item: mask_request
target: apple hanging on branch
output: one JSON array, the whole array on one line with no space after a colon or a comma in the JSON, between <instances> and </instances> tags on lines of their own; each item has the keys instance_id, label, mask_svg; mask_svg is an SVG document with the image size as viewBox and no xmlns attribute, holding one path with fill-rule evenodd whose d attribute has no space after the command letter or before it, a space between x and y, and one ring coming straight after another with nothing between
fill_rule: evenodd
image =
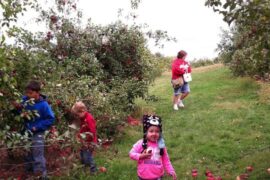
<instances>
[{"instance_id":1,"label":"apple hanging on branch","mask_svg":"<svg viewBox=\"0 0 270 180\"><path fill-rule=\"evenodd\" d=\"M58 19L58 17L54 15L52 15L51 17L50 15L50 19L53 24L57 23Z\"/></svg>"}]
</instances>

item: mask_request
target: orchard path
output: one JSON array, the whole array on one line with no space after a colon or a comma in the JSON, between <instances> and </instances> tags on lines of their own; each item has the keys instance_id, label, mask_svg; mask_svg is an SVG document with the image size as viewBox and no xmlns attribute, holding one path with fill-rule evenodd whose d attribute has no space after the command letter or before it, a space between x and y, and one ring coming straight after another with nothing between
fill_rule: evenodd
<instances>
[{"instance_id":1,"label":"orchard path","mask_svg":"<svg viewBox=\"0 0 270 180\"><path fill-rule=\"evenodd\" d=\"M205 179L204 172L206 168L209 168L215 176L220 176L224 179L234 179L238 175L245 172L246 166L251 165L255 168L250 175L250 179L270 179L270 175L266 174L266 170L270 165L270 153L269 149L270 135L270 86L265 84L261 84L249 78L236 78L231 75L229 69L219 64L210 66L197 68L193 70L193 80L190 84L192 93L184 102L186 107L178 111L173 111L171 103L172 97L172 89L170 83L170 73L167 72L157 79L152 87L150 87L150 95L157 96L157 101L152 101L146 102L142 100L137 100L138 110L133 114L138 116L145 111L154 111L163 118L163 127L166 144L172 162L180 180L191 179L191 171L194 167L198 169L198 179ZM98 165L107 167L107 172L93 177L89 177L83 174L76 176L81 179L136 180L136 162L129 159L128 153L134 143L142 137L142 127L141 126L127 126L123 131L120 138L116 138L114 145L109 150L98 152L95 157Z\"/></svg>"}]
</instances>

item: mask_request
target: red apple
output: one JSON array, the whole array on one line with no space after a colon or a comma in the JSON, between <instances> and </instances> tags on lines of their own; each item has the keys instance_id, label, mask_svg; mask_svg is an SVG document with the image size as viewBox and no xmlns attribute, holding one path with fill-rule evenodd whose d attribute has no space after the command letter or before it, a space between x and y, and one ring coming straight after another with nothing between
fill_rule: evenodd
<instances>
[{"instance_id":1,"label":"red apple","mask_svg":"<svg viewBox=\"0 0 270 180\"><path fill-rule=\"evenodd\" d=\"M48 99L47 101L50 106L51 102L50 99L49 101Z\"/></svg>"},{"instance_id":2,"label":"red apple","mask_svg":"<svg viewBox=\"0 0 270 180\"><path fill-rule=\"evenodd\" d=\"M194 178L198 176L198 173L196 172L192 172L192 177L194 177Z\"/></svg>"},{"instance_id":3,"label":"red apple","mask_svg":"<svg viewBox=\"0 0 270 180\"><path fill-rule=\"evenodd\" d=\"M75 3L74 5L73 3L72 8L76 10L77 7Z\"/></svg>"},{"instance_id":4,"label":"red apple","mask_svg":"<svg viewBox=\"0 0 270 180\"><path fill-rule=\"evenodd\" d=\"M99 167L99 171L103 173L107 171L108 170L104 167Z\"/></svg>"},{"instance_id":5,"label":"red apple","mask_svg":"<svg viewBox=\"0 0 270 180\"><path fill-rule=\"evenodd\" d=\"M239 176L240 180L247 180L249 176L249 175L245 173L243 174L242 174Z\"/></svg>"},{"instance_id":6,"label":"red apple","mask_svg":"<svg viewBox=\"0 0 270 180\"><path fill-rule=\"evenodd\" d=\"M213 174L210 172L208 172L206 176L209 177L213 177Z\"/></svg>"},{"instance_id":7,"label":"red apple","mask_svg":"<svg viewBox=\"0 0 270 180\"><path fill-rule=\"evenodd\" d=\"M48 40L48 41L52 39L53 37L52 33L50 32L48 32L47 35L46 40Z\"/></svg>"},{"instance_id":8,"label":"red apple","mask_svg":"<svg viewBox=\"0 0 270 180\"><path fill-rule=\"evenodd\" d=\"M219 175L216 180L222 180L222 179Z\"/></svg>"},{"instance_id":9,"label":"red apple","mask_svg":"<svg viewBox=\"0 0 270 180\"><path fill-rule=\"evenodd\" d=\"M197 169L192 169L192 173L197 173L198 172Z\"/></svg>"},{"instance_id":10,"label":"red apple","mask_svg":"<svg viewBox=\"0 0 270 180\"><path fill-rule=\"evenodd\" d=\"M257 27L255 26L253 26L251 30L254 34L257 32Z\"/></svg>"},{"instance_id":11,"label":"red apple","mask_svg":"<svg viewBox=\"0 0 270 180\"><path fill-rule=\"evenodd\" d=\"M52 22L52 23L56 23L58 20L57 16L53 15L50 17L50 18Z\"/></svg>"},{"instance_id":12,"label":"red apple","mask_svg":"<svg viewBox=\"0 0 270 180\"><path fill-rule=\"evenodd\" d=\"M62 104L61 100L57 99L56 102L57 105L59 106L63 105Z\"/></svg>"},{"instance_id":13,"label":"red apple","mask_svg":"<svg viewBox=\"0 0 270 180\"><path fill-rule=\"evenodd\" d=\"M270 174L270 168L267 169L268 174Z\"/></svg>"},{"instance_id":14,"label":"red apple","mask_svg":"<svg viewBox=\"0 0 270 180\"><path fill-rule=\"evenodd\" d=\"M205 176L209 176L207 175L212 174L210 170L206 170L205 175Z\"/></svg>"},{"instance_id":15,"label":"red apple","mask_svg":"<svg viewBox=\"0 0 270 180\"><path fill-rule=\"evenodd\" d=\"M251 166L247 166L246 169L248 172L252 172L253 171L253 167Z\"/></svg>"},{"instance_id":16,"label":"red apple","mask_svg":"<svg viewBox=\"0 0 270 180\"><path fill-rule=\"evenodd\" d=\"M215 180L215 178L213 177L207 177L207 180Z\"/></svg>"}]
</instances>

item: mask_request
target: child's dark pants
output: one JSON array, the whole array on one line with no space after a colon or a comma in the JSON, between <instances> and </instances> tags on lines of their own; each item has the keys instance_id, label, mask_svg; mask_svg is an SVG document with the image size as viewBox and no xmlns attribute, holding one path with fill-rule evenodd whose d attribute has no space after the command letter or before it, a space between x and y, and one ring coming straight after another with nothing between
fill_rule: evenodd
<instances>
[{"instance_id":1,"label":"child's dark pants","mask_svg":"<svg viewBox=\"0 0 270 180\"><path fill-rule=\"evenodd\" d=\"M89 150L81 150L80 152L82 164L86 165L84 166L89 166L90 168L90 172L93 173L97 171L97 170L93 157L92 152Z\"/></svg>"},{"instance_id":2,"label":"child's dark pants","mask_svg":"<svg viewBox=\"0 0 270 180\"><path fill-rule=\"evenodd\" d=\"M38 132L40 133L35 133L31 138L31 150L28 154L26 158L26 170L28 171L32 171L35 173L42 173L42 176L46 176L47 174L46 165L46 161L44 155L44 132Z\"/></svg>"}]
</instances>

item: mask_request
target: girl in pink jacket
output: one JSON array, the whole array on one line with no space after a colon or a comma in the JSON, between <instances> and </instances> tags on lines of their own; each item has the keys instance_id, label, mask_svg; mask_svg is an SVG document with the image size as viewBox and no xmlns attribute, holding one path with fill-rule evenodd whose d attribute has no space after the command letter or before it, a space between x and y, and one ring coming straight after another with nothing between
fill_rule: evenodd
<instances>
[{"instance_id":1,"label":"girl in pink jacket","mask_svg":"<svg viewBox=\"0 0 270 180\"><path fill-rule=\"evenodd\" d=\"M129 154L130 158L137 161L137 173L140 180L160 180L164 175L164 170L176 180L177 179L176 174L173 167L171 163L167 152L166 147L160 148L158 144L158 141L161 137L162 130L161 119L160 117L152 115L143 115L143 130L144 134L143 139L139 140L136 144L134 144Z\"/></svg>"}]
</instances>

